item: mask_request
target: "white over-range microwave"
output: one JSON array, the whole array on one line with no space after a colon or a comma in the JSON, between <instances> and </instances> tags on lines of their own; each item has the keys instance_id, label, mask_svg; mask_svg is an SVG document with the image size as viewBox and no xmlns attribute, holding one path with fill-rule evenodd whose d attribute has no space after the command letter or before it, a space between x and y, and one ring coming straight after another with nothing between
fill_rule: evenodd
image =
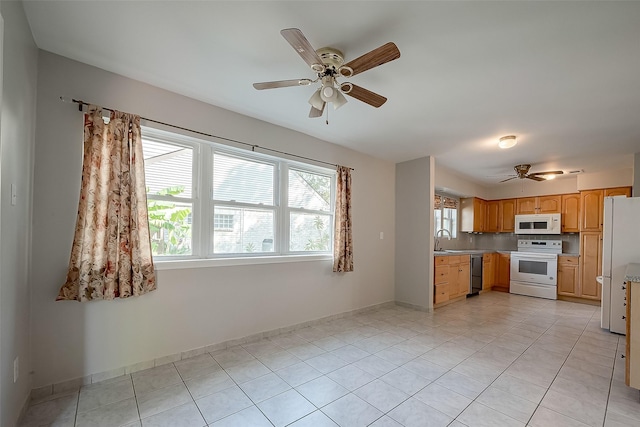
<instances>
[{"instance_id":1,"label":"white over-range microwave","mask_svg":"<svg viewBox=\"0 0 640 427\"><path fill-rule=\"evenodd\" d=\"M561 213L550 213L548 214L537 214L515 215L515 234L561 234Z\"/></svg>"}]
</instances>

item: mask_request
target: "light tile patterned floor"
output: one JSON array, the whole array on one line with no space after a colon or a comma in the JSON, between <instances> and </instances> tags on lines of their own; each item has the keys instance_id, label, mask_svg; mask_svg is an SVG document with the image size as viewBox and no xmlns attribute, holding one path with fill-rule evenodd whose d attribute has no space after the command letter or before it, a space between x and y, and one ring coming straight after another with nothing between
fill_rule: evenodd
<instances>
[{"instance_id":1,"label":"light tile patterned floor","mask_svg":"<svg viewBox=\"0 0 640 427\"><path fill-rule=\"evenodd\" d=\"M640 393L624 385L624 338L599 329L599 307L491 292L443 307L430 314L397 306L338 320L329 321L285 335L183 360L88 386L78 390L32 402L22 426L133 426L240 427L283 426L303 427L414 426L636 426L640 425Z\"/></svg>"}]
</instances>

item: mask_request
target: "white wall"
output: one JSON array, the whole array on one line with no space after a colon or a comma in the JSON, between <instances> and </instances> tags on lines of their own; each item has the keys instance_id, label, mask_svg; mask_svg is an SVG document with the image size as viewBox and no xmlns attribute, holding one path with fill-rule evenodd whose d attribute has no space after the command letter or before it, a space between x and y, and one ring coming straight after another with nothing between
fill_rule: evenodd
<instances>
[{"instance_id":1,"label":"white wall","mask_svg":"<svg viewBox=\"0 0 640 427\"><path fill-rule=\"evenodd\" d=\"M493 200L510 198L529 197L545 195L574 193L578 192L577 185L577 176L570 176L551 180L538 182L526 179L523 180L517 179L510 183L501 184L490 188L488 192L488 200Z\"/></svg>"},{"instance_id":2,"label":"white wall","mask_svg":"<svg viewBox=\"0 0 640 427\"><path fill-rule=\"evenodd\" d=\"M396 202L395 207L396 213L395 290L395 300L428 309L433 309L433 251L434 237L432 232L434 219L433 212L435 162L433 157L425 157L396 164L396 188L395 192Z\"/></svg>"},{"instance_id":3,"label":"white wall","mask_svg":"<svg viewBox=\"0 0 640 427\"><path fill-rule=\"evenodd\" d=\"M629 168L624 169L594 173L588 173L577 175L577 189L581 191L583 190L618 187L631 186L633 185L633 169Z\"/></svg>"},{"instance_id":4,"label":"white wall","mask_svg":"<svg viewBox=\"0 0 640 427\"><path fill-rule=\"evenodd\" d=\"M436 190L463 197L477 197L486 199L490 189L475 182L444 166L437 163L436 160L435 169L435 186Z\"/></svg>"},{"instance_id":5,"label":"white wall","mask_svg":"<svg viewBox=\"0 0 640 427\"><path fill-rule=\"evenodd\" d=\"M640 196L640 153L635 153L634 156L633 180L633 192L631 196L636 197Z\"/></svg>"},{"instance_id":6,"label":"white wall","mask_svg":"<svg viewBox=\"0 0 640 427\"><path fill-rule=\"evenodd\" d=\"M388 301L394 299L394 197L395 165L295 132L209 105L58 56L40 51L38 74L38 104L34 183L32 335L33 347L34 388L159 357ZM80 303L54 301L65 276L76 217L82 162L82 117L76 106L59 102L59 96L73 97L177 125L353 167L353 229L355 273L332 274L330 261L222 267L158 271L158 291L141 297L121 301ZM384 240L379 239L379 232L384 232Z\"/></svg>"},{"instance_id":7,"label":"white wall","mask_svg":"<svg viewBox=\"0 0 640 427\"><path fill-rule=\"evenodd\" d=\"M21 2L9 2L1 1L0 12L4 20L4 46L2 52L2 79L0 153L0 234L0 397L0 425L9 427L15 425L19 414L28 396L31 386L29 375L30 368L29 327L30 294L28 276L30 230L32 158L35 129L37 66L37 50L24 14ZM19 356L19 377L17 383L13 382L13 360ZM16 205L11 205L11 184L15 184L17 189Z\"/></svg>"}]
</instances>

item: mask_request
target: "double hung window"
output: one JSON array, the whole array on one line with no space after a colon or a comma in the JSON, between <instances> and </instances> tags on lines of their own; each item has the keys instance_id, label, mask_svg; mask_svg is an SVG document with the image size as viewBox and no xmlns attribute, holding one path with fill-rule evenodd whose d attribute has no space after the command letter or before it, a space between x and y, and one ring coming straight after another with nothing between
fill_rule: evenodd
<instances>
[{"instance_id":1,"label":"double hung window","mask_svg":"<svg viewBox=\"0 0 640 427\"><path fill-rule=\"evenodd\" d=\"M449 232L451 238L457 238L458 220L458 200L448 196L437 194L436 193L434 201L434 235L438 236L438 231L443 229ZM444 232L439 235L446 237L448 233Z\"/></svg>"},{"instance_id":2,"label":"double hung window","mask_svg":"<svg viewBox=\"0 0 640 427\"><path fill-rule=\"evenodd\" d=\"M207 258L288 255L309 253L332 254L335 188L335 171L265 155L232 148L200 140L144 127L143 132L143 147L145 162L145 173L153 254L156 259Z\"/></svg>"}]
</instances>

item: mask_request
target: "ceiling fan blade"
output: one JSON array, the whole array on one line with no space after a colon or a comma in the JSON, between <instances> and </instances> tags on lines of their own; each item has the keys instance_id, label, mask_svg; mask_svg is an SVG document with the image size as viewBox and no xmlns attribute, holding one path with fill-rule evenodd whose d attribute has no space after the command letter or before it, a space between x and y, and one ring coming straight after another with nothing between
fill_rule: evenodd
<instances>
[{"instance_id":1,"label":"ceiling fan blade","mask_svg":"<svg viewBox=\"0 0 640 427\"><path fill-rule=\"evenodd\" d=\"M313 68L316 64L324 66L323 62L314 49L300 30L296 28L290 28L288 29L283 29L280 33L308 65Z\"/></svg>"},{"instance_id":2,"label":"ceiling fan blade","mask_svg":"<svg viewBox=\"0 0 640 427\"><path fill-rule=\"evenodd\" d=\"M340 87L347 85L351 85L351 90L347 92L344 92L345 94L355 98L372 106L377 108L383 105L387 100L387 98L363 88L354 84L349 83L345 83Z\"/></svg>"},{"instance_id":3,"label":"ceiling fan blade","mask_svg":"<svg viewBox=\"0 0 640 427\"><path fill-rule=\"evenodd\" d=\"M311 109L309 113L309 118L315 118L320 117L324 114L323 113L326 103L323 103L322 108L323 109L318 109L313 106L311 106Z\"/></svg>"},{"instance_id":4,"label":"ceiling fan blade","mask_svg":"<svg viewBox=\"0 0 640 427\"><path fill-rule=\"evenodd\" d=\"M545 181L545 179L541 177L531 174L532 175L528 175L524 178L530 179L536 181Z\"/></svg>"},{"instance_id":5,"label":"ceiling fan blade","mask_svg":"<svg viewBox=\"0 0 640 427\"><path fill-rule=\"evenodd\" d=\"M305 86L310 84L312 80L306 79L294 79L290 80L277 81L254 83L253 86L255 89L260 90L278 88L286 87L299 86Z\"/></svg>"},{"instance_id":6,"label":"ceiling fan blade","mask_svg":"<svg viewBox=\"0 0 640 427\"><path fill-rule=\"evenodd\" d=\"M561 175L565 172L561 171L546 171L544 172L538 172L530 174L531 175L539 176L550 175Z\"/></svg>"},{"instance_id":7,"label":"ceiling fan blade","mask_svg":"<svg viewBox=\"0 0 640 427\"><path fill-rule=\"evenodd\" d=\"M400 57L400 52L396 45L392 42L389 42L351 61L342 67L350 67L353 71L353 76L363 72L391 61Z\"/></svg>"},{"instance_id":8,"label":"ceiling fan blade","mask_svg":"<svg viewBox=\"0 0 640 427\"><path fill-rule=\"evenodd\" d=\"M505 182L518 178L519 177L516 176L500 181L500 183Z\"/></svg>"}]
</instances>

